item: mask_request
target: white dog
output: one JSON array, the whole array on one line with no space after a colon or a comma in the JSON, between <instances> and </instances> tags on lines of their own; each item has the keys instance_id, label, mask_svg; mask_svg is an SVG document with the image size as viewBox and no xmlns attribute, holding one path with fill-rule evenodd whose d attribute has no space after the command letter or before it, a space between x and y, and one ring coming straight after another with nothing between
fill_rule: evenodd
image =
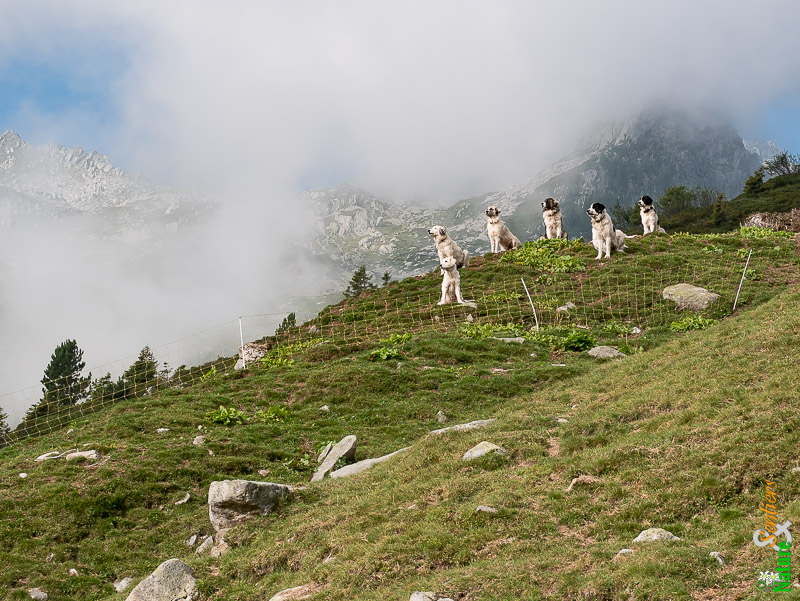
<instances>
[{"instance_id":1,"label":"white dog","mask_svg":"<svg viewBox=\"0 0 800 601\"><path fill-rule=\"evenodd\" d=\"M446 257L454 257L457 268L468 267L469 263L469 252L461 249L447 234L446 229L438 225L432 227L428 232L434 239L440 263Z\"/></svg>"},{"instance_id":2,"label":"white dog","mask_svg":"<svg viewBox=\"0 0 800 601\"><path fill-rule=\"evenodd\" d=\"M487 230L490 241L492 253L496 253L518 248L521 244L518 238L511 233L509 229L502 221L499 217L500 209L494 206L491 206L486 209L487 221Z\"/></svg>"},{"instance_id":3,"label":"white dog","mask_svg":"<svg viewBox=\"0 0 800 601\"><path fill-rule=\"evenodd\" d=\"M545 238L550 239L567 238L567 233L562 230L562 214L559 207L559 202L553 198L548 198L542 203L544 226L545 224Z\"/></svg>"},{"instance_id":4,"label":"white dog","mask_svg":"<svg viewBox=\"0 0 800 601\"><path fill-rule=\"evenodd\" d=\"M643 195L638 201L638 205L640 206L640 213L644 231L644 235L655 232L666 233L664 229L659 226L659 220L654 207L653 199L647 195Z\"/></svg>"},{"instance_id":5,"label":"white dog","mask_svg":"<svg viewBox=\"0 0 800 601\"><path fill-rule=\"evenodd\" d=\"M596 260L600 260L604 253L606 258L610 258L611 251L615 250L622 253L626 247L625 239L630 237L624 234L621 230L616 230L610 217L607 213L604 205L600 203L593 203L587 211L592 221L592 244L598 252Z\"/></svg>"},{"instance_id":6,"label":"white dog","mask_svg":"<svg viewBox=\"0 0 800 601\"><path fill-rule=\"evenodd\" d=\"M465 304L471 307L477 307L476 303L463 298L460 286L460 275L456 265L456 261L454 257L444 257L440 262L443 277L442 284L442 291L441 300L436 304L441 305L453 303Z\"/></svg>"}]
</instances>

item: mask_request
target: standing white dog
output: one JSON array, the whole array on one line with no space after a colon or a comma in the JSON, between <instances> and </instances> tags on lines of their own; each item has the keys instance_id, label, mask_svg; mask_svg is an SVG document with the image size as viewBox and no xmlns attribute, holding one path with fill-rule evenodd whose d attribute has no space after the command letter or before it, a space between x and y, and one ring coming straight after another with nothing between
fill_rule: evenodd
<instances>
[{"instance_id":1,"label":"standing white dog","mask_svg":"<svg viewBox=\"0 0 800 601\"><path fill-rule=\"evenodd\" d=\"M438 225L432 227L428 232L434 239L438 255L440 261L446 257L453 257L456 261L456 266L460 268L469 266L469 252L461 249L447 234L446 229Z\"/></svg>"},{"instance_id":2,"label":"standing white dog","mask_svg":"<svg viewBox=\"0 0 800 601\"><path fill-rule=\"evenodd\" d=\"M640 212L641 220L643 225L644 235L655 232L666 233L664 229L659 226L659 220L656 211L655 211L653 199L647 195L643 195L638 201L638 205L640 206Z\"/></svg>"},{"instance_id":3,"label":"standing white dog","mask_svg":"<svg viewBox=\"0 0 800 601\"><path fill-rule=\"evenodd\" d=\"M600 203L593 203L587 211L592 221L592 244L598 252L596 260L599 260L605 253L605 258L609 258L612 250L623 252L627 247L625 243L626 235L620 230L616 230L610 217L607 213L604 205Z\"/></svg>"},{"instance_id":4,"label":"standing white dog","mask_svg":"<svg viewBox=\"0 0 800 601\"><path fill-rule=\"evenodd\" d=\"M499 217L500 209L494 206L491 206L486 209L487 221L487 229L491 247L491 252L496 253L518 248L521 244L518 238L511 233L509 229L502 221Z\"/></svg>"},{"instance_id":5,"label":"standing white dog","mask_svg":"<svg viewBox=\"0 0 800 601\"><path fill-rule=\"evenodd\" d=\"M456 265L456 261L454 257L443 257L440 262L443 277L441 289L442 290L441 299L437 304L440 305L457 302L462 305L465 302L462 295L460 287L460 275Z\"/></svg>"}]
</instances>

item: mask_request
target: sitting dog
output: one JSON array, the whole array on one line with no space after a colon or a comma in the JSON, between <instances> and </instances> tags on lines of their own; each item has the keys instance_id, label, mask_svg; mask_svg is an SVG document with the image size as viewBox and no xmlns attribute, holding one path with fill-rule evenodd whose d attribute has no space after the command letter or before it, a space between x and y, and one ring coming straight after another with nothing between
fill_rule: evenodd
<instances>
[{"instance_id":1,"label":"sitting dog","mask_svg":"<svg viewBox=\"0 0 800 601\"><path fill-rule=\"evenodd\" d=\"M491 206L486 209L487 221L487 229L491 247L491 252L496 253L518 248L521 244L518 238L511 233L509 229L502 221L499 217L500 209L494 206Z\"/></svg>"},{"instance_id":2,"label":"sitting dog","mask_svg":"<svg viewBox=\"0 0 800 601\"><path fill-rule=\"evenodd\" d=\"M559 202L553 198L547 198L542 204L544 224L545 226L545 239L550 239L567 238L567 233L562 230L562 214L559 207Z\"/></svg>"},{"instance_id":3,"label":"sitting dog","mask_svg":"<svg viewBox=\"0 0 800 601\"><path fill-rule=\"evenodd\" d=\"M640 206L640 213L644 231L644 235L657 231L661 233L666 233L664 229L659 226L659 220L653 205L653 199L647 195L643 195L638 201L638 205Z\"/></svg>"},{"instance_id":4,"label":"sitting dog","mask_svg":"<svg viewBox=\"0 0 800 601\"><path fill-rule=\"evenodd\" d=\"M610 258L611 251L615 250L622 253L626 247L625 240L628 237L620 230L616 230L610 217L606 211L605 206L600 203L593 203L587 211L591 219L592 233L592 244L598 252L596 260L600 260L604 253L606 258Z\"/></svg>"},{"instance_id":5,"label":"sitting dog","mask_svg":"<svg viewBox=\"0 0 800 601\"><path fill-rule=\"evenodd\" d=\"M468 267L469 263L469 252L461 249L447 234L446 229L438 225L432 227L428 232L434 239L438 255L440 261L446 257L454 257L457 268Z\"/></svg>"}]
</instances>

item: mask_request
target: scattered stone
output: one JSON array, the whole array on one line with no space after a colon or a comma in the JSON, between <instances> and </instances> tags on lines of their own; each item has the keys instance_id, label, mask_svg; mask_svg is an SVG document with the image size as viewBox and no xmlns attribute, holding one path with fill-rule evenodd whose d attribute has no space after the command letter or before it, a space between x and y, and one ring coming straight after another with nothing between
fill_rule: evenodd
<instances>
[{"instance_id":1,"label":"scattered stone","mask_svg":"<svg viewBox=\"0 0 800 601\"><path fill-rule=\"evenodd\" d=\"M197 435L193 440L192 444L196 446L200 446L204 443L205 437L201 435Z\"/></svg>"},{"instance_id":2,"label":"scattered stone","mask_svg":"<svg viewBox=\"0 0 800 601\"><path fill-rule=\"evenodd\" d=\"M665 288L662 293L662 297L667 300L671 300L675 302L679 310L701 311L719 299L719 294L714 293L702 288L685 283L670 286Z\"/></svg>"},{"instance_id":3,"label":"scattered stone","mask_svg":"<svg viewBox=\"0 0 800 601\"><path fill-rule=\"evenodd\" d=\"M466 318L467 321L471 323L474 322L474 316L473 318L472 314L468 314Z\"/></svg>"},{"instance_id":4,"label":"scattered stone","mask_svg":"<svg viewBox=\"0 0 800 601\"><path fill-rule=\"evenodd\" d=\"M513 343L522 344L526 341L524 337L509 337L499 338L500 337L494 339L502 342L509 343Z\"/></svg>"},{"instance_id":5,"label":"scattered stone","mask_svg":"<svg viewBox=\"0 0 800 601\"><path fill-rule=\"evenodd\" d=\"M38 588L32 588L28 590L29 598L39 601L47 601L48 598L48 594L42 590Z\"/></svg>"},{"instance_id":6,"label":"scattered stone","mask_svg":"<svg viewBox=\"0 0 800 601\"><path fill-rule=\"evenodd\" d=\"M184 498L174 503L176 506L184 504L190 500L191 496L189 492L187 492Z\"/></svg>"},{"instance_id":7,"label":"scattered stone","mask_svg":"<svg viewBox=\"0 0 800 601\"><path fill-rule=\"evenodd\" d=\"M565 424L568 423L568 419L561 417L555 417L554 419L557 423L561 424Z\"/></svg>"},{"instance_id":8,"label":"scattered stone","mask_svg":"<svg viewBox=\"0 0 800 601\"><path fill-rule=\"evenodd\" d=\"M724 558L721 553L717 552L710 552L709 556L715 558L720 565L724 566L725 562Z\"/></svg>"},{"instance_id":9,"label":"scattered stone","mask_svg":"<svg viewBox=\"0 0 800 601\"><path fill-rule=\"evenodd\" d=\"M98 451L94 450L85 451L73 452L66 455L66 460L84 459L97 460L101 458L101 456Z\"/></svg>"},{"instance_id":10,"label":"scattered stone","mask_svg":"<svg viewBox=\"0 0 800 601\"><path fill-rule=\"evenodd\" d=\"M215 558L218 558L226 554L230 550L229 546L224 540L211 548L210 555Z\"/></svg>"},{"instance_id":11,"label":"scattered stone","mask_svg":"<svg viewBox=\"0 0 800 601\"><path fill-rule=\"evenodd\" d=\"M625 556L630 555L634 553L634 550L625 548L626 549L621 549L615 556L612 560L616 562L621 560L625 558Z\"/></svg>"},{"instance_id":12,"label":"scattered stone","mask_svg":"<svg viewBox=\"0 0 800 601\"><path fill-rule=\"evenodd\" d=\"M193 534L190 538L185 541L185 544L189 547L193 547L195 544L197 540L198 536L197 534Z\"/></svg>"},{"instance_id":13,"label":"scattered stone","mask_svg":"<svg viewBox=\"0 0 800 601\"><path fill-rule=\"evenodd\" d=\"M320 411L327 412L331 411L328 405L324 405L320 407Z\"/></svg>"},{"instance_id":14,"label":"scattered stone","mask_svg":"<svg viewBox=\"0 0 800 601\"><path fill-rule=\"evenodd\" d=\"M606 346L597 346L588 351L589 355L596 358L606 359L611 358L624 357L627 356L616 348L617 347Z\"/></svg>"},{"instance_id":15,"label":"scattered stone","mask_svg":"<svg viewBox=\"0 0 800 601\"><path fill-rule=\"evenodd\" d=\"M55 554L51 552L52 553L49 553L45 560L47 562L51 562L54 560L55 556Z\"/></svg>"},{"instance_id":16,"label":"scattered stone","mask_svg":"<svg viewBox=\"0 0 800 601\"><path fill-rule=\"evenodd\" d=\"M680 538L675 536L670 532L660 528L651 528L642 531L632 542L648 542L662 540L681 540Z\"/></svg>"},{"instance_id":17,"label":"scattered stone","mask_svg":"<svg viewBox=\"0 0 800 601\"><path fill-rule=\"evenodd\" d=\"M258 474L263 477L266 477L270 472L270 470L268 469L260 469L262 470L258 470Z\"/></svg>"},{"instance_id":18,"label":"scattered stone","mask_svg":"<svg viewBox=\"0 0 800 601\"><path fill-rule=\"evenodd\" d=\"M160 434L165 433L170 431L170 429L168 428L162 428L164 427L156 429L158 430L155 431Z\"/></svg>"},{"instance_id":19,"label":"scattered stone","mask_svg":"<svg viewBox=\"0 0 800 601\"><path fill-rule=\"evenodd\" d=\"M800 467L795 467L790 470L791 475L792 474L800 474Z\"/></svg>"},{"instance_id":20,"label":"scattered stone","mask_svg":"<svg viewBox=\"0 0 800 601\"><path fill-rule=\"evenodd\" d=\"M209 449L208 451L208 455L210 456L214 456L214 454L213 450Z\"/></svg>"},{"instance_id":21,"label":"scattered stone","mask_svg":"<svg viewBox=\"0 0 800 601\"><path fill-rule=\"evenodd\" d=\"M567 302L566 304L561 306L557 307L556 311L559 312L567 312L572 309L577 309L576 305L572 302Z\"/></svg>"},{"instance_id":22,"label":"scattered stone","mask_svg":"<svg viewBox=\"0 0 800 601\"><path fill-rule=\"evenodd\" d=\"M414 592L410 597L409 601L436 601L436 596L434 592Z\"/></svg>"},{"instance_id":23,"label":"scattered stone","mask_svg":"<svg viewBox=\"0 0 800 601\"><path fill-rule=\"evenodd\" d=\"M362 472L372 467L389 459L395 455L409 449L411 447L405 447L394 452L377 458L368 459L349 465L343 467L330 473L330 478L338 478L351 476Z\"/></svg>"},{"instance_id":24,"label":"scattered stone","mask_svg":"<svg viewBox=\"0 0 800 601\"><path fill-rule=\"evenodd\" d=\"M308 330L309 334L313 336L319 334L320 330L316 325L312 324L309 328Z\"/></svg>"},{"instance_id":25,"label":"scattered stone","mask_svg":"<svg viewBox=\"0 0 800 601\"><path fill-rule=\"evenodd\" d=\"M642 332L642 330L638 327L634 326L636 327L633 327L631 333L635 335L641 334Z\"/></svg>"},{"instance_id":26,"label":"scattered stone","mask_svg":"<svg viewBox=\"0 0 800 601\"><path fill-rule=\"evenodd\" d=\"M322 563L324 564L328 564L333 562L336 561L336 557L335 557L331 554L329 554L323 561Z\"/></svg>"},{"instance_id":27,"label":"scattered stone","mask_svg":"<svg viewBox=\"0 0 800 601\"><path fill-rule=\"evenodd\" d=\"M490 513L494 514L498 513L498 510L492 507L483 505L479 505L476 509L475 511L478 513Z\"/></svg>"},{"instance_id":28,"label":"scattered stone","mask_svg":"<svg viewBox=\"0 0 800 601\"><path fill-rule=\"evenodd\" d=\"M278 593L269 599L269 601L298 601L307 599L312 595L322 590L322 586L317 584L310 583L305 585L287 589Z\"/></svg>"},{"instance_id":29,"label":"scattered stone","mask_svg":"<svg viewBox=\"0 0 800 601\"><path fill-rule=\"evenodd\" d=\"M354 459L356 450L357 440L356 435L348 435L335 445L326 456L312 477L311 482L321 481L333 468L337 461L341 458Z\"/></svg>"},{"instance_id":30,"label":"scattered stone","mask_svg":"<svg viewBox=\"0 0 800 601\"><path fill-rule=\"evenodd\" d=\"M432 431L428 434L437 435L453 431L468 431L477 429L496 421L495 417L487 420L478 420L471 422L448 427Z\"/></svg>"},{"instance_id":31,"label":"scattered stone","mask_svg":"<svg viewBox=\"0 0 800 601\"><path fill-rule=\"evenodd\" d=\"M566 364L564 363L552 363L551 366L556 367L566 367ZM534 355L531 356L535 356L535 353Z\"/></svg>"},{"instance_id":32,"label":"scattered stone","mask_svg":"<svg viewBox=\"0 0 800 601\"><path fill-rule=\"evenodd\" d=\"M78 576L79 574L79 573L76 568L72 568L68 571L68 575L72 577L73 576Z\"/></svg>"},{"instance_id":33,"label":"scattered stone","mask_svg":"<svg viewBox=\"0 0 800 601\"><path fill-rule=\"evenodd\" d=\"M130 593L125 601L191 601L197 598L198 593L192 567L177 559L170 559L160 564L152 574L140 582Z\"/></svg>"},{"instance_id":34,"label":"scattered stone","mask_svg":"<svg viewBox=\"0 0 800 601\"><path fill-rule=\"evenodd\" d=\"M244 346L239 348L239 357L234 367L235 370L240 370L264 357L269 351L271 347L267 344L247 343Z\"/></svg>"},{"instance_id":35,"label":"scattered stone","mask_svg":"<svg viewBox=\"0 0 800 601\"><path fill-rule=\"evenodd\" d=\"M318 463L321 463L330 452L333 447L333 444L329 442L323 449L320 453L317 458Z\"/></svg>"},{"instance_id":36,"label":"scattered stone","mask_svg":"<svg viewBox=\"0 0 800 601\"><path fill-rule=\"evenodd\" d=\"M114 590L119 593L123 592L129 588L133 583L133 578L129 577L124 578L119 580L113 583Z\"/></svg>"},{"instance_id":37,"label":"scattered stone","mask_svg":"<svg viewBox=\"0 0 800 601\"><path fill-rule=\"evenodd\" d=\"M27 478L28 474L24 472L20 473L19 474L19 478L23 479Z\"/></svg>"},{"instance_id":38,"label":"scattered stone","mask_svg":"<svg viewBox=\"0 0 800 601\"><path fill-rule=\"evenodd\" d=\"M449 418L445 415L443 411L439 410L437 414L437 422L441 424L449 422Z\"/></svg>"},{"instance_id":39,"label":"scattered stone","mask_svg":"<svg viewBox=\"0 0 800 601\"><path fill-rule=\"evenodd\" d=\"M223 480L210 483L208 500L209 508L209 518L216 531L234 526L256 515L266 515L274 509L280 500L288 496L291 492L289 487L281 484L240 480Z\"/></svg>"},{"instance_id":40,"label":"scattered stone","mask_svg":"<svg viewBox=\"0 0 800 601\"><path fill-rule=\"evenodd\" d=\"M490 371L492 373L506 373L510 370L507 370L503 368L491 368Z\"/></svg>"},{"instance_id":41,"label":"scattered stone","mask_svg":"<svg viewBox=\"0 0 800 601\"><path fill-rule=\"evenodd\" d=\"M462 457L463 460L472 460L486 455L492 453L503 455L507 455L507 452L501 447L487 441L483 441L466 452Z\"/></svg>"},{"instance_id":42,"label":"scattered stone","mask_svg":"<svg viewBox=\"0 0 800 601\"><path fill-rule=\"evenodd\" d=\"M57 451L53 451L41 455L34 459L34 462L41 462L49 459L53 459L61 456L62 454Z\"/></svg>"},{"instance_id":43,"label":"scattered stone","mask_svg":"<svg viewBox=\"0 0 800 601\"><path fill-rule=\"evenodd\" d=\"M580 475L579 477L573 478L569 486L566 490L566 492L571 492L576 485L596 483L599 482L599 479L593 476L589 475Z\"/></svg>"},{"instance_id":44,"label":"scattered stone","mask_svg":"<svg viewBox=\"0 0 800 601\"><path fill-rule=\"evenodd\" d=\"M203 429L203 425L201 424L202 425L198 425L197 428L198 430L202 430Z\"/></svg>"},{"instance_id":45,"label":"scattered stone","mask_svg":"<svg viewBox=\"0 0 800 601\"><path fill-rule=\"evenodd\" d=\"M434 319L436 322L440 322L441 320L440 316L436 315L435 314Z\"/></svg>"},{"instance_id":46,"label":"scattered stone","mask_svg":"<svg viewBox=\"0 0 800 601\"><path fill-rule=\"evenodd\" d=\"M68 435L74 432L74 428L70 428L67 432L66 434Z\"/></svg>"}]
</instances>

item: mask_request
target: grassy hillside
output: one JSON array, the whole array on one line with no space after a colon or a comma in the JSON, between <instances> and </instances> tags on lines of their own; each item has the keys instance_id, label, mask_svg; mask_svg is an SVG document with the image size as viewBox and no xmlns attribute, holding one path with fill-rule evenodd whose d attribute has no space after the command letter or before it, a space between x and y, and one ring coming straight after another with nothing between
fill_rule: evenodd
<instances>
[{"instance_id":1,"label":"grassy hillside","mask_svg":"<svg viewBox=\"0 0 800 601\"><path fill-rule=\"evenodd\" d=\"M758 570L775 569L774 555L752 545L752 531L764 525L758 507L766 478L778 481L780 517L800 518L800 476L787 473L795 463L798 426L792 399L800 328L800 261L795 240L782 237L754 238L738 234L722 236L654 236L630 241L630 252L599 263L588 245L535 244L505 257L526 259L532 266L488 256L462 271L462 286L478 307L437 307L439 276L435 273L403 281L325 309L314 322L320 333L311 335L306 325L273 342L288 350L245 372L223 371L190 388L162 390L150 397L116 403L46 436L24 440L0 451L0 599L24 599L29 587L40 586L54 599L125 599L110 584L125 575L141 579L167 558L180 557L194 566L204 599L267 599L279 590L312 581L325 585L312 599L407 599L413 590L434 590L457 599L732 599L753 597ZM211 534L206 501L210 481L237 478L299 484L309 481L319 448L348 434L358 435L357 460L411 446L410 450L358 477L309 485L278 511L231 532L232 551L220 559L197 555L183 542L193 534ZM723 295L703 316L719 321L700 332L675 332L669 325L685 316L659 297L661 287L688 278ZM491 417L498 420L485 430L429 438L440 409L456 423ZM105 458L99 462L32 461L43 452L96 448ZM592 359L580 347L594 341L624 347L632 356L611 363ZM510 455L464 463L460 455L482 439L505 447ZM684 540L635 546L630 540L650 525L666 528ZM250 420L226 426L206 418L221 406L242 410ZM745 283L736 314L729 315L746 254L752 248L754 271ZM537 333L519 278L527 281L543 327ZM564 492L573 477L590 474L600 481ZM523 335L523 345L495 340L500 335ZM721 551L729 564L721 568L708 552ZM624 546L636 551L622 561L611 561ZM475 514L479 504L497 507L497 514ZM565 315L554 308L568 301L577 306ZM554 272L564 261L576 271ZM206 437L199 447L191 442L198 433ZM174 505L190 491L189 503Z\"/></svg>"}]
</instances>

